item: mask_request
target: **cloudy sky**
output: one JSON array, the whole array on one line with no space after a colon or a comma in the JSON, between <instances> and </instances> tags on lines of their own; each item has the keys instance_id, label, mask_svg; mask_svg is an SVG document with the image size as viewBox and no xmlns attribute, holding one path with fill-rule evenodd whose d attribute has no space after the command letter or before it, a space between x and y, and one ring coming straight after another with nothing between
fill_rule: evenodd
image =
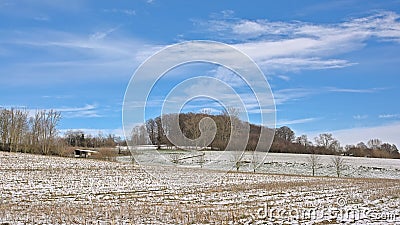
<instances>
[{"instance_id":1,"label":"cloudy sky","mask_svg":"<svg viewBox=\"0 0 400 225\"><path fill-rule=\"evenodd\" d=\"M332 132L343 144L367 141L372 137L400 145L400 73L400 0L378 1L351 0L335 1L251 1L175 1L145 0L129 1L27 0L15 1L1 0L0 8L0 107L23 107L30 110L43 109L55 109L61 111L63 117L59 129L80 129L95 133L99 130L120 134L122 126L121 117L124 94L133 73L145 59L166 46L184 41L197 40L211 40L230 44L250 56L264 72L274 94L277 112L277 126L287 125L293 129L297 135L308 134L311 138L322 132ZM178 69L175 74L183 74L180 79L202 75L213 76L234 84L235 80L222 68L196 66ZM167 89L169 82L159 82L160 89Z\"/></svg>"}]
</instances>

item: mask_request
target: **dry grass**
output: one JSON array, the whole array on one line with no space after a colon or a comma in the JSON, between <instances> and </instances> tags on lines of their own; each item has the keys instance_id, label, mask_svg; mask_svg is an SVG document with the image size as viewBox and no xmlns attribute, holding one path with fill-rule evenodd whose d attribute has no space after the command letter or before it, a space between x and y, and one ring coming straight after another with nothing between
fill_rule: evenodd
<instances>
[{"instance_id":1,"label":"dry grass","mask_svg":"<svg viewBox=\"0 0 400 225\"><path fill-rule=\"evenodd\" d=\"M195 178L169 186L154 179L141 167L119 163L85 159L78 159L7 153L0 153L0 223L47 224L212 224L241 224L266 203L275 206L296 207L307 207L318 203L322 207L338 207L336 200L344 197L349 205L376 209L399 206L400 202L400 188L397 180L383 179L359 179L316 177L275 175L244 173L230 173L209 183L199 185ZM146 167L146 169L173 179L184 174L201 175L213 177L219 172L177 169L172 167L158 168ZM108 157L108 151L103 155Z\"/></svg>"}]
</instances>

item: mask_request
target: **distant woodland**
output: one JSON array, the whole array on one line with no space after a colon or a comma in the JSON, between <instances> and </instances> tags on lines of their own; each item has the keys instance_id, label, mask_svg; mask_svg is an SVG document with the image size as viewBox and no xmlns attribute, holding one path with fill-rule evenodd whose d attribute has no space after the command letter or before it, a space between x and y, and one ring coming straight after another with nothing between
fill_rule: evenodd
<instances>
[{"instance_id":1,"label":"distant woodland","mask_svg":"<svg viewBox=\"0 0 400 225\"><path fill-rule=\"evenodd\" d=\"M259 141L261 129L270 137L274 134L270 152L312 154L345 155L361 157L394 158L400 158L399 152L395 144L385 143L378 139L372 139L365 143L361 142L354 145L341 146L339 141L330 133L323 133L312 139L304 135L296 136L292 129L286 126L275 129L275 134L273 129L253 124L247 124L227 112L216 115L211 115L207 113L179 113L179 126L184 136L190 139L197 139L201 134L199 127L200 120L206 117L213 119L217 127L216 134L213 140L207 147L213 150L224 150L228 144L232 131L231 127L232 123L231 118L235 119L235 124L249 125L249 138L246 147L246 151L254 151ZM57 127L62 118L61 113L54 110L38 110L32 115L25 109L13 109L0 109L0 150L4 151L66 156L71 153L71 149L79 147L90 148L114 148L118 146L126 145L126 141L113 134L104 134L100 132L96 135L87 134L79 130L68 130L61 135ZM134 127L129 141L139 144L149 144L159 146L173 146L166 136L169 131L167 124L162 124L161 116L147 120L145 125ZM171 115L165 115L165 119Z\"/></svg>"},{"instance_id":2,"label":"distant woodland","mask_svg":"<svg viewBox=\"0 0 400 225\"><path fill-rule=\"evenodd\" d=\"M117 145L126 143L122 139L111 134L105 135L101 133L95 136L90 135L78 130L71 130L67 131L62 135L57 127L61 119L61 113L54 110L38 110L31 115L24 109L0 109L0 151L19 152L48 155L68 156L72 153L74 148L78 147L93 148L113 148Z\"/></svg>"},{"instance_id":3,"label":"distant woodland","mask_svg":"<svg viewBox=\"0 0 400 225\"><path fill-rule=\"evenodd\" d=\"M261 129L269 136L274 135L272 144L269 151L277 153L323 154L328 155L344 155L362 157L391 158L400 158L399 152L395 144L385 143L378 139L372 139L365 143L361 142L354 145L341 146L339 141L330 133L323 133L312 139L304 135L296 136L293 130L286 126L276 128L274 133L272 129L254 124L248 124L250 128L249 138L246 149L248 151L254 151L259 140ZM217 132L212 142L208 147L214 150L224 150L228 144L231 133L231 123L229 114L226 112L218 115L212 115L204 113L183 113L179 114L179 125L182 132L188 139L197 139L201 134L199 127L200 120L206 117L212 118L217 126ZM166 134L169 128L166 124L162 124L161 116L156 118L147 120L145 125L140 126L133 128L132 137L134 143L141 144L150 144L160 146L170 146L172 145L168 139ZM167 118L163 121L168 120L168 115L163 116Z\"/></svg>"}]
</instances>

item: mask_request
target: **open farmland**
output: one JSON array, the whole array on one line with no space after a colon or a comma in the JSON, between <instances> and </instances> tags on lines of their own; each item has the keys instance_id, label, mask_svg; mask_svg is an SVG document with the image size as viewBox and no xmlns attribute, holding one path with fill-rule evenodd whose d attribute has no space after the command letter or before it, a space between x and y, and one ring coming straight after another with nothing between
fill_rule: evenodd
<instances>
[{"instance_id":1,"label":"open farmland","mask_svg":"<svg viewBox=\"0 0 400 225\"><path fill-rule=\"evenodd\" d=\"M244 171L253 172L253 163L248 163L255 159L257 163L262 163L257 166L256 171L266 173L296 175L312 175L312 170L310 164L310 154L274 153L257 152L253 159L253 152L244 152L242 160L243 162L240 167L240 171ZM369 178L389 178L400 179L400 159L392 159L374 158L360 157L342 156L343 164L340 172L342 177ZM198 151L194 155L204 152L204 168L211 168L217 170L228 171L233 168L235 158L229 152L221 153L221 151ZM335 169L332 163L333 155L317 155L318 159L316 163L315 174L318 176L336 176ZM141 161L145 164L153 163L159 165L166 165L165 159L171 160L170 155L177 155L182 154L178 157L184 156L185 151L165 150L159 151L163 157L153 157L158 155L154 152L147 155L141 154ZM189 158L185 160L179 160L177 165L182 166L196 167L200 168L199 163L199 157ZM131 156L116 157L118 161L125 162L131 162Z\"/></svg>"},{"instance_id":2,"label":"open farmland","mask_svg":"<svg viewBox=\"0 0 400 225\"><path fill-rule=\"evenodd\" d=\"M217 171L169 167L143 167L126 163L109 162L84 159L65 158L0 152L0 222L4 224L182 224L257 224L271 222L278 224L289 222L293 224L332 224L351 223L400 224L400 187L398 179L310 177L300 176L242 173L228 173L222 177L222 171ZM146 171L167 177L168 183L163 183L153 178ZM199 183L198 177L209 182Z\"/></svg>"}]
</instances>

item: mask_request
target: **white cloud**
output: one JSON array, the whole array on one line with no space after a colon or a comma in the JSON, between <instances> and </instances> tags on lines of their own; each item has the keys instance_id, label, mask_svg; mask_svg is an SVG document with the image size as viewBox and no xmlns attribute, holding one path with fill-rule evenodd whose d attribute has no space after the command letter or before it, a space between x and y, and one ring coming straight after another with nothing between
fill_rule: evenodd
<instances>
[{"instance_id":1,"label":"white cloud","mask_svg":"<svg viewBox=\"0 0 400 225\"><path fill-rule=\"evenodd\" d=\"M353 118L357 120L363 120L368 118L368 115L354 115Z\"/></svg>"},{"instance_id":2,"label":"white cloud","mask_svg":"<svg viewBox=\"0 0 400 225\"><path fill-rule=\"evenodd\" d=\"M95 105L88 104L83 107L67 107L57 108L54 110L61 112L74 112L85 111L92 110L96 108L96 105Z\"/></svg>"},{"instance_id":3,"label":"white cloud","mask_svg":"<svg viewBox=\"0 0 400 225\"><path fill-rule=\"evenodd\" d=\"M278 75L277 77L283 80L288 81L290 80L290 77L285 75Z\"/></svg>"},{"instance_id":4,"label":"white cloud","mask_svg":"<svg viewBox=\"0 0 400 225\"><path fill-rule=\"evenodd\" d=\"M353 93L375 93L382 90L385 90L385 88L379 88L361 89L344 88L330 87L326 89L331 92Z\"/></svg>"},{"instance_id":5,"label":"white cloud","mask_svg":"<svg viewBox=\"0 0 400 225\"><path fill-rule=\"evenodd\" d=\"M99 81L102 79L109 80L111 76L115 79L125 79L131 76L136 66L144 60L142 53L153 49L141 41L138 41L133 38L127 39L117 36L107 36L112 32L116 32L117 28L113 28L103 33L99 32L91 35L85 34L76 34L51 30L35 29L29 31L11 32L4 36L0 41L0 45L4 47L10 57L17 56L22 59L8 64L2 68L3 72L13 74L13 76L8 76L4 77L0 80L0 84L17 86L30 85L52 85L61 84L66 81L66 77L73 79L77 82ZM33 58L23 50L27 48L31 49L37 53L37 57Z\"/></svg>"},{"instance_id":6,"label":"white cloud","mask_svg":"<svg viewBox=\"0 0 400 225\"><path fill-rule=\"evenodd\" d=\"M315 24L296 21L294 22L277 22L259 19L257 20L250 20L238 19L231 16L224 19L212 19L199 25L208 26L208 31L217 34L222 40L227 39L235 43L235 46L246 53L258 63L262 65L267 65L266 69L287 71L305 69L326 69L347 67L356 64L343 59L335 59L336 55L353 51L364 47L369 39L376 38L381 41L391 41L400 42L400 24L399 20L400 16L396 12L385 11L370 16L359 18L355 18L341 23L323 24Z\"/></svg>"},{"instance_id":7,"label":"white cloud","mask_svg":"<svg viewBox=\"0 0 400 225\"><path fill-rule=\"evenodd\" d=\"M276 125L279 126L289 125L298 124L302 124L312 122L316 120L318 120L318 118L302 118L304 119L288 120L282 120L277 122Z\"/></svg>"},{"instance_id":8,"label":"white cloud","mask_svg":"<svg viewBox=\"0 0 400 225\"><path fill-rule=\"evenodd\" d=\"M273 93L275 101L275 104L278 105L282 104L288 101L295 101L318 92L318 90L314 90L301 88L288 88L290 89L285 89L275 90Z\"/></svg>"},{"instance_id":9,"label":"white cloud","mask_svg":"<svg viewBox=\"0 0 400 225\"><path fill-rule=\"evenodd\" d=\"M215 79L216 78L226 83L232 87L238 87L246 85L246 84L238 75L224 67L220 66L214 72Z\"/></svg>"},{"instance_id":10,"label":"white cloud","mask_svg":"<svg viewBox=\"0 0 400 225\"><path fill-rule=\"evenodd\" d=\"M37 111L40 110L44 110L48 111L50 110L54 110L61 113L61 116L65 118L94 118L103 117L99 114L97 105L91 104L86 104L85 106L81 107L70 107L50 108L49 108L28 109L29 116L34 116Z\"/></svg>"},{"instance_id":11,"label":"white cloud","mask_svg":"<svg viewBox=\"0 0 400 225\"><path fill-rule=\"evenodd\" d=\"M311 89L303 88L293 88L274 90L273 93L276 105L284 104L285 103L289 101L294 101L299 100L312 95L330 92L356 93L360 93L360 94L364 93L368 94L369 93L375 93L386 89L384 88L375 88L365 89L345 88L333 87L329 87L327 88L315 88Z\"/></svg>"},{"instance_id":12,"label":"white cloud","mask_svg":"<svg viewBox=\"0 0 400 225\"><path fill-rule=\"evenodd\" d=\"M377 138L385 142L386 142L400 146L400 138L399 134L400 126L400 122L389 124L371 127L361 127L345 129L337 130L324 130L312 132L298 132L301 133L306 133L310 137L315 137L321 133L332 133L335 138L339 140L342 146L349 144L356 144L360 142L364 142L365 144L368 140Z\"/></svg>"},{"instance_id":13,"label":"white cloud","mask_svg":"<svg viewBox=\"0 0 400 225\"><path fill-rule=\"evenodd\" d=\"M395 146L400 146L400 138L399 133L400 127L400 123L392 123L394 124L382 125L383 126L369 127L357 128L341 130L333 131L333 135L339 140L341 141L342 145L350 144L354 144L358 143L362 141L365 143L370 139L377 138L385 142L391 143L397 145Z\"/></svg>"},{"instance_id":14,"label":"white cloud","mask_svg":"<svg viewBox=\"0 0 400 225\"><path fill-rule=\"evenodd\" d=\"M112 28L111 28L105 31L100 31L93 33L95 34L90 35L90 39L93 40L101 40L103 39L119 28L119 26L116 27Z\"/></svg>"},{"instance_id":15,"label":"white cloud","mask_svg":"<svg viewBox=\"0 0 400 225\"><path fill-rule=\"evenodd\" d=\"M396 118L400 118L400 114L384 114L377 116L382 119L389 119Z\"/></svg>"},{"instance_id":16,"label":"white cloud","mask_svg":"<svg viewBox=\"0 0 400 225\"><path fill-rule=\"evenodd\" d=\"M232 29L234 33L240 34L244 34L244 35L248 34L257 36L262 34L267 31L266 30L262 25L256 22L250 21L241 21L243 22L234 25Z\"/></svg>"},{"instance_id":17,"label":"white cloud","mask_svg":"<svg viewBox=\"0 0 400 225\"><path fill-rule=\"evenodd\" d=\"M105 12L114 13L120 13L130 16L134 16L136 15L136 11L132 9L117 9L113 8L115 9L106 9L102 10Z\"/></svg>"}]
</instances>

